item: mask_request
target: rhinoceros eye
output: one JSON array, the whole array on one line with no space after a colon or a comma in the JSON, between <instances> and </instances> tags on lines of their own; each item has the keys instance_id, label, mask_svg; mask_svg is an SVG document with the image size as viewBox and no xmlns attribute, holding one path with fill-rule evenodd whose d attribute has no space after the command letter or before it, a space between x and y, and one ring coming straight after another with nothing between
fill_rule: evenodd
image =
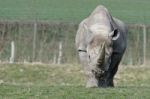
<instances>
[{"instance_id":1,"label":"rhinoceros eye","mask_svg":"<svg viewBox=\"0 0 150 99\"><path fill-rule=\"evenodd\" d=\"M89 54L88 58L89 56L89 60L91 58Z\"/></svg>"}]
</instances>

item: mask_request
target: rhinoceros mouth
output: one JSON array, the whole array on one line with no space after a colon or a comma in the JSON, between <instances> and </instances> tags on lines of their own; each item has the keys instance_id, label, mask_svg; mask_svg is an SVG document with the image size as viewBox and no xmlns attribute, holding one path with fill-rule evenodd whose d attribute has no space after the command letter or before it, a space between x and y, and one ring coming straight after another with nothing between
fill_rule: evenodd
<instances>
[{"instance_id":1,"label":"rhinoceros mouth","mask_svg":"<svg viewBox=\"0 0 150 99\"><path fill-rule=\"evenodd\" d=\"M99 69L95 69L97 70L92 70L92 72L95 76L95 77L99 79L103 79L106 71Z\"/></svg>"}]
</instances>

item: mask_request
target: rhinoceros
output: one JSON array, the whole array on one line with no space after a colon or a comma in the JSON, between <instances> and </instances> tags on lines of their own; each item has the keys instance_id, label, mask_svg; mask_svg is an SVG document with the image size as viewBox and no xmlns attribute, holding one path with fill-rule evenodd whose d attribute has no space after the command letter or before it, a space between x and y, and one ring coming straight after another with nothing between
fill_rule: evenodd
<instances>
[{"instance_id":1,"label":"rhinoceros","mask_svg":"<svg viewBox=\"0 0 150 99\"><path fill-rule=\"evenodd\" d=\"M76 46L76 48L79 54L79 58L84 68L85 73L86 77L86 87L114 87L114 83L113 80L116 73L118 69L118 65L119 65L125 51L127 44L127 34L128 30L126 25L123 22L116 18L112 17L110 13L108 12L107 8L102 5L98 5L95 9L91 14L80 23L77 32L75 40Z\"/></svg>"}]
</instances>

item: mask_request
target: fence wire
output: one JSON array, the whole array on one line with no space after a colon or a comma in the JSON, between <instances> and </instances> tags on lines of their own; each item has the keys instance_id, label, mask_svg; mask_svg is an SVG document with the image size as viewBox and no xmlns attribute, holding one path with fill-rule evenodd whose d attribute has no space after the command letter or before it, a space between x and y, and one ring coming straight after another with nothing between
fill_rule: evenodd
<instances>
[{"instance_id":1,"label":"fence wire","mask_svg":"<svg viewBox=\"0 0 150 99\"><path fill-rule=\"evenodd\" d=\"M9 62L11 55L11 42L13 41L15 44L15 52L14 61L17 62L32 62L53 63L57 63L58 61L60 51L59 46L60 46L60 42L62 43L61 56L61 63L79 63L77 51L75 50L75 46L74 41L76 33L78 26L78 24L72 23L61 23L41 22L20 22L14 21L16 22L0 22L0 61L4 61ZM150 53L149 54L150 46L150 39L149 41L150 35L150 26L149 26L141 25L129 25L128 42L128 46L125 54L122 61L122 64L127 65L140 65L149 63ZM145 26L145 33L144 30L144 26Z\"/></svg>"}]
</instances>

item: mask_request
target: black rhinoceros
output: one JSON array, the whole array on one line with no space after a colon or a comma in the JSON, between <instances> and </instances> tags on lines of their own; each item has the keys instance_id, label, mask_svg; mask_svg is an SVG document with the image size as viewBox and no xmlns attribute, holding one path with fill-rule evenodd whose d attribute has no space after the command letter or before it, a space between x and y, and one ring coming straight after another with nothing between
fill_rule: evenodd
<instances>
[{"instance_id":1,"label":"black rhinoceros","mask_svg":"<svg viewBox=\"0 0 150 99\"><path fill-rule=\"evenodd\" d=\"M100 5L96 7L96 8L90 15L81 22L78 28L75 40L76 46L77 49L79 54L80 60L84 67L87 80L86 88L87 87L113 87L114 85L113 80L116 73L118 69L118 66L121 60L126 48L127 44L127 28L125 24L121 21L111 16L111 15L105 7L101 5Z\"/></svg>"}]
</instances>

